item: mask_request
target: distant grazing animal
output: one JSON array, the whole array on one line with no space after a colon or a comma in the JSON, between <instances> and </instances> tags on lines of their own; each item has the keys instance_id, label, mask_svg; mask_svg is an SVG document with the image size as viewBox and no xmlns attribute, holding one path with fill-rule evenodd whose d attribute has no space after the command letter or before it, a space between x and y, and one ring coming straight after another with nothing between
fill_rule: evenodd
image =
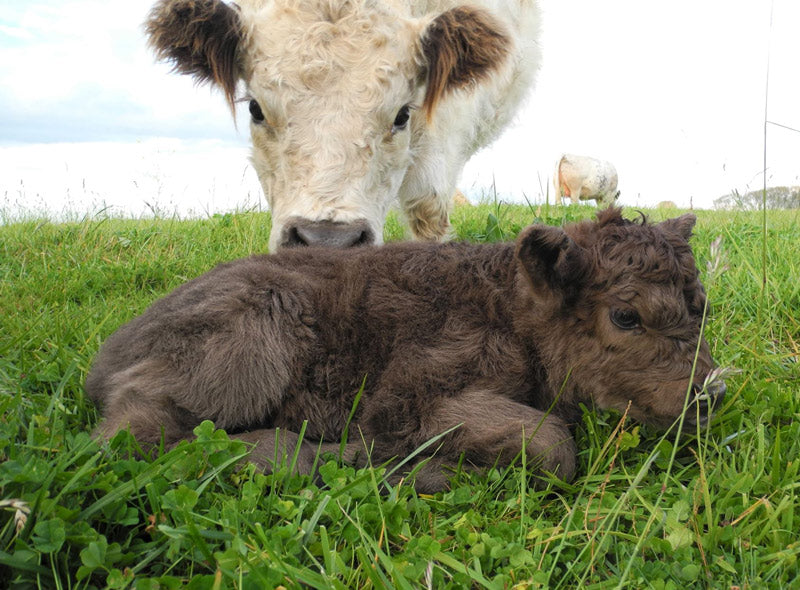
<instances>
[{"instance_id":1,"label":"distant grazing animal","mask_svg":"<svg viewBox=\"0 0 800 590\"><path fill-rule=\"evenodd\" d=\"M218 0L162 0L154 6L145 28L158 57L173 62L176 71L221 87L233 109L239 81L243 81L249 105L253 163L272 213L271 251L283 246L314 245L341 247L382 242L383 225L389 207L398 201L416 239L441 240L449 232L449 212L458 177L471 154L495 139L512 118L531 86L540 65L539 28L540 14L536 0L432 0L418 1L398 0L240 0L233 6Z\"/></svg>"},{"instance_id":2,"label":"distant grazing animal","mask_svg":"<svg viewBox=\"0 0 800 590\"><path fill-rule=\"evenodd\" d=\"M555 195L556 203L560 205L563 196L569 197L573 204L577 204L579 200L595 199L598 206L609 206L614 204L618 196L617 188L618 178L616 170L611 163L582 155L564 154L559 161L554 175Z\"/></svg>"},{"instance_id":3,"label":"distant grazing animal","mask_svg":"<svg viewBox=\"0 0 800 590\"><path fill-rule=\"evenodd\" d=\"M560 228L538 225L525 229L514 243L486 244L409 242L344 250L291 249L223 264L176 289L109 337L97 356L85 384L89 397L104 408L97 434L105 438L126 427L143 443L172 445L189 437L201 420L211 420L237 438L257 444L248 458L269 470L275 459L294 451L304 420L308 424L299 451L299 469L310 470L317 449L337 450L357 392L365 387L349 430L345 459L364 465L363 440L374 464L407 455L438 434L453 429L414 459L429 460L416 475L416 487L424 492L446 488L448 470L459 463L476 468L507 465L525 448L532 473L553 472L568 480L574 473L576 448L568 426L579 420L579 404L616 409L644 422L668 426L679 416L689 395L685 424L706 423L712 404L725 394L724 382L715 380L700 399L695 398L715 366L701 332L705 297L688 239L696 219L691 214L657 224L624 220L618 208L599 211L596 222L587 221Z\"/></svg>"},{"instance_id":4,"label":"distant grazing animal","mask_svg":"<svg viewBox=\"0 0 800 590\"><path fill-rule=\"evenodd\" d=\"M657 204L657 208L662 209L673 209L677 208L677 205L672 201L666 200L668 201L662 201Z\"/></svg>"}]
</instances>

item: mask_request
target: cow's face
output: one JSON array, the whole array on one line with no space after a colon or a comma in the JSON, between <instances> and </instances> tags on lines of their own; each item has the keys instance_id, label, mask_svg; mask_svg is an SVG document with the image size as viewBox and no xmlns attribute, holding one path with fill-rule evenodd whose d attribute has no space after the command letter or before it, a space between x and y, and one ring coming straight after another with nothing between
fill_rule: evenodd
<instances>
[{"instance_id":1,"label":"cow's face","mask_svg":"<svg viewBox=\"0 0 800 590\"><path fill-rule=\"evenodd\" d=\"M335 14L323 19L315 5L312 10L272 10L245 16L255 23L249 43L246 74L250 103L253 161L272 212L273 224L270 247L333 241L333 245L342 246L382 242L384 218L411 162L411 134L423 132L424 118L419 111L423 98L418 61L421 52L422 24L379 11L377 7L366 14Z\"/></svg>"},{"instance_id":2,"label":"cow's face","mask_svg":"<svg viewBox=\"0 0 800 590\"><path fill-rule=\"evenodd\" d=\"M238 80L245 81L253 147L252 159L274 217L269 248L299 245L349 246L382 241L384 219L414 158L414 144L432 122L436 105L447 93L488 75L505 59L508 41L498 25L486 12L461 6L440 14L418 19L399 14L387 4L369 0L292 2L287 0L241 0L235 9L217 0L163 0L154 9L147 27L150 38L160 57L173 60L177 70L220 85L233 103Z\"/></svg>"},{"instance_id":3,"label":"cow's face","mask_svg":"<svg viewBox=\"0 0 800 590\"><path fill-rule=\"evenodd\" d=\"M688 215L656 225L625 222L616 209L600 212L597 223L583 223L563 230L535 227L522 236L518 250L533 302L546 325L543 350L554 387L566 384L565 393L575 401L593 401L598 407L629 411L637 420L667 426L680 415L688 398L687 423L707 421L712 406L724 395L725 387L721 381L702 389L715 366L702 334L705 296L688 241L695 217Z\"/></svg>"}]
</instances>

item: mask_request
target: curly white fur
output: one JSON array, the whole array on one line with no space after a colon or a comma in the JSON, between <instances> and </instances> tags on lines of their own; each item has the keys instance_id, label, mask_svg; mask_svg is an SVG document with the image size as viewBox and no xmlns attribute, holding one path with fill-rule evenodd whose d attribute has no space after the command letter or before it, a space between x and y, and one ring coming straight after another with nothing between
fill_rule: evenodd
<instances>
[{"instance_id":1,"label":"curly white fur","mask_svg":"<svg viewBox=\"0 0 800 590\"><path fill-rule=\"evenodd\" d=\"M243 79L249 99L257 101L265 119L251 121L252 159L274 217L270 248L279 246L285 226L293 217L311 221L366 222L377 243L381 242L385 217L391 204L398 201L417 239L442 239L447 235L449 207L461 169L473 153L495 139L512 118L534 80L540 65L538 0L470 0L468 10L484 10L504 35L503 57L467 84L453 84L437 103L430 117L421 107L426 96L427 64L423 40L438 16L462 5L456 0L239 0L237 11L242 30L238 48L237 74ZM206 79L217 76L192 62L179 70ZM392 125L403 106L412 106L408 127L397 128ZM194 0L162 0L164 13L180 1L194 4ZM178 62L187 61L186 52L171 56ZM159 34L157 21L152 30Z\"/></svg>"}]
</instances>

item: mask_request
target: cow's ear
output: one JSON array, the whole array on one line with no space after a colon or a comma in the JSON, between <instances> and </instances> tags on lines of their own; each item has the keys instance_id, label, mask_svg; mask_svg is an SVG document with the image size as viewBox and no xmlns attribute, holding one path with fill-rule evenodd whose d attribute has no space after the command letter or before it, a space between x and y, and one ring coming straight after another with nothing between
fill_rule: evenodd
<instances>
[{"instance_id":1,"label":"cow's ear","mask_svg":"<svg viewBox=\"0 0 800 590\"><path fill-rule=\"evenodd\" d=\"M516 255L523 270L528 277L535 291L541 293L554 293L568 303L575 297L585 283L590 271L590 264L586 251L572 239L560 228L548 226L534 225L524 230L517 240Z\"/></svg>"},{"instance_id":2,"label":"cow's ear","mask_svg":"<svg viewBox=\"0 0 800 590\"><path fill-rule=\"evenodd\" d=\"M679 217L666 220L657 225L665 231L678 235L688 242L692 235L692 231L696 223L697 219L695 215L691 214L686 214Z\"/></svg>"},{"instance_id":3,"label":"cow's ear","mask_svg":"<svg viewBox=\"0 0 800 590\"><path fill-rule=\"evenodd\" d=\"M199 82L211 82L221 87L229 104L233 110L237 83L240 76L238 49L242 41L243 31L238 10L219 0L162 0L153 7L145 24L145 31L158 59L171 62L178 73L192 75Z\"/></svg>"},{"instance_id":4,"label":"cow's ear","mask_svg":"<svg viewBox=\"0 0 800 590\"><path fill-rule=\"evenodd\" d=\"M501 65L507 57L511 41L501 25L487 11L467 6L458 6L439 15L429 24L423 34L422 49L427 71L427 88L423 106L429 120L440 99L449 92L484 78Z\"/></svg>"}]
</instances>

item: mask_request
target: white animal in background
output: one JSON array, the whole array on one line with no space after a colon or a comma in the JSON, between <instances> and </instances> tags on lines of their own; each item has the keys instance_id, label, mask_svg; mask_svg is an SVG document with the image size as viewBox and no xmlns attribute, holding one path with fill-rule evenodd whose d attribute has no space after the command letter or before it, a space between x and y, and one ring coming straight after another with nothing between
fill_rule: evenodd
<instances>
[{"instance_id":1,"label":"white animal in background","mask_svg":"<svg viewBox=\"0 0 800 590\"><path fill-rule=\"evenodd\" d=\"M609 162L590 157L570 154L564 154L559 160L554 177L555 199L557 204L561 204L563 196L569 197L573 204L577 204L579 200L595 199L598 206L608 206L613 205L619 194L617 190L618 178L615 167Z\"/></svg>"},{"instance_id":2,"label":"white animal in background","mask_svg":"<svg viewBox=\"0 0 800 590\"><path fill-rule=\"evenodd\" d=\"M534 81L540 62L538 0L405 0L239 0L235 6L218 0L159 0L145 25L149 39L159 58L172 62L176 71L221 87L233 108L241 81L251 116L252 159L273 216L270 249L298 245L348 246L381 242L385 217L392 203L399 202L415 238L438 241L447 235L452 197L462 169L472 154L495 139L511 120Z\"/></svg>"}]
</instances>

